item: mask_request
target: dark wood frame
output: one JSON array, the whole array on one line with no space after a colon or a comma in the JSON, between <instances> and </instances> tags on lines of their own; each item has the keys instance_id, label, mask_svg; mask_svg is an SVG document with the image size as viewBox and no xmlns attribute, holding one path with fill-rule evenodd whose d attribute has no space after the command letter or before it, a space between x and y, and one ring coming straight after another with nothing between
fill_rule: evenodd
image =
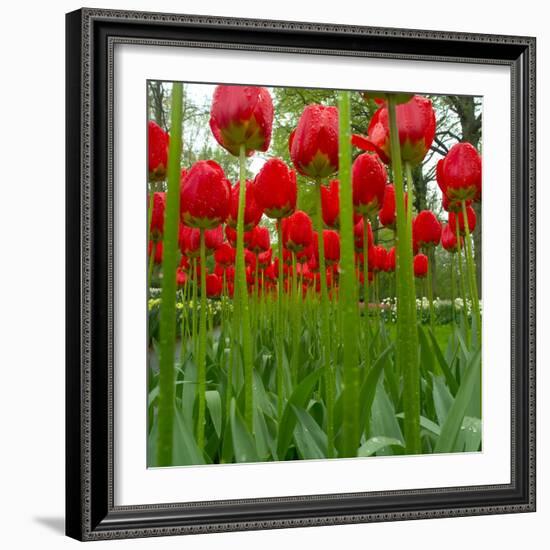
<instances>
[{"instance_id":1,"label":"dark wood frame","mask_svg":"<svg viewBox=\"0 0 550 550\"><path fill-rule=\"evenodd\" d=\"M67 14L66 34L67 94L66 160L66 289L66 535L82 540L321 525L535 511L535 38L488 35L164 14L84 9ZM510 66L512 90L511 128L512 218L512 407L510 413L512 433L511 484L501 485L258 499L203 503L146 504L128 507L114 507L112 465L113 273L112 84L114 43L134 43L293 52L495 64Z\"/></svg>"}]
</instances>

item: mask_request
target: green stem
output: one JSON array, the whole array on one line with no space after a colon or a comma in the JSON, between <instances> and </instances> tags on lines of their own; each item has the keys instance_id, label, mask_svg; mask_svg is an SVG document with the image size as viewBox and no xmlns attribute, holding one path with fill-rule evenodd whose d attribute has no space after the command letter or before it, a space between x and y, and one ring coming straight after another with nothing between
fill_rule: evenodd
<instances>
[{"instance_id":1,"label":"green stem","mask_svg":"<svg viewBox=\"0 0 550 550\"><path fill-rule=\"evenodd\" d=\"M454 259L455 253L451 251L450 255L450 259L451 291L451 309L452 321L453 332L454 334L455 328L456 323L455 306L456 287L455 274Z\"/></svg>"},{"instance_id":2,"label":"green stem","mask_svg":"<svg viewBox=\"0 0 550 550\"><path fill-rule=\"evenodd\" d=\"M343 435L340 456L345 457L356 457L360 441L359 412L359 394L360 390L357 339L358 335L357 302L358 304L357 281L355 275L353 221L353 207L351 177L350 98L350 92L339 92L339 168L340 190L340 237L341 241L340 276L340 287L339 302L343 328L343 427Z\"/></svg>"},{"instance_id":3,"label":"green stem","mask_svg":"<svg viewBox=\"0 0 550 550\"><path fill-rule=\"evenodd\" d=\"M186 337L187 315L187 311L186 307L188 298L188 293L189 281L188 276L185 281L184 286L182 292L182 298L181 321L181 339L180 358L180 362L183 367L183 365L186 347Z\"/></svg>"},{"instance_id":4,"label":"green stem","mask_svg":"<svg viewBox=\"0 0 550 550\"><path fill-rule=\"evenodd\" d=\"M238 298L240 302L240 315L242 327L242 343L244 370L245 414L245 423L251 434L253 430L253 370L252 345L250 319L244 255L244 217L246 193L246 156L245 145L240 145L239 166L240 181L237 226L236 269L236 276L238 287Z\"/></svg>"},{"instance_id":5,"label":"green stem","mask_svg":"<svg viewBox=\"0 0 550 550\"><path fill-rule=\"evenodd\" d=\"M433 301L432 273L431 259L428 255L427 285L427 291L429 304L430 318L430 329L434 338L436 337L435 330L435 311ZM436 360L434 363L434 374L437 376L442 375L441 367Z\"/></svg>"},{"instance_id":6,"label":"green stem","mask_svg":"<svg viewBox=\"0 0 550 550\"><path fill-rule=\"evenodd\" d=\"M201 271L200 321L199 330L198 378L198 384L197 388L198 394L198 410L196 432L197 444L201 452L204 448L205 430L206 394L206 320L207 314L206 291L206 267L205 236L204 229L200 228L200 249Z\"/></svg>"},{"instance_id":7,"label":"green stem","mask_svg":"<svg viewBox=\"0 0 550 550\"><path fill-rule=\"evenodd\" d=\"M367 215L363 215L363 292L364 314L364 336L365 358L365 370L368 370L370 366L370 322L369 299L369 288L368 265L368 228L369 220Z\"/></svg>"},{"instance_id":8,"label":"green stem","mask_svg":"<svg viewBox=\"0 0 550 550\"><path fill-rule=\"evenodd\" d=\"M278 290L276 325L277 350L276 354L277 366L276 378L277 394L277 409L279 422L281 421L283 413L283 400L284 396L283 391L284 376L283 367L283 355L284 351L283 330L283 301L284 297L283 292L284 288L283 261L282 221L280 218L277 222L278 254L278 282L277 286Z\"/></svg>"},{"instance_id":9,"label":"green stem","mask_svg":"<svg viewBox=\"0 0 550 550\"><path fill-rule=\"evenodd\" d=\"M233 387L235 366L239 355L238 350L240 339L240 312L238 296L238 288L234 287L233 300L233 309L231 321L232 330L229 331L230 337L230 341L229 362L227 378L228 378L227 386L226 405L226 418L230 420L231 400L233 396Z\"/></svg>"},{"instance_id":10,"label":"green stem","mask_svg":"<svg viewBox=\"0 0 550 550\"><path fill-rule=\"evenodd\" d=\"M326 274L326 265L325 261L321 193L321 183L318 179L316 182L316 199L315 228L318 234L319 274L320 278L321 300L321 346L323 358L324 377L325 383L327 415L327 457L331 459L334 455L334 398L332 377L330 338L330 322L329 317L330 313Z\"/></svg>"},{"instance_id":11,"label":"green stem","mask_svg":"<svg viewBox=\"0 0 550 550\"><path fill-rule=\"evenodd\" d=\"M414 200L414 182L412 174L412 169L410 163L406 161L405 165L405 169L407 182L407 217L409 221L409 226L408 226L411 236L411 243L412 241L412 212Z\"/></svg>"},{"instance_id":12,"label":"green stem","mask_svg":"<svg viewBox=\"0 0 550 550\"><path fill-rule=\"evenodd\" d=\"M258 328L261 340L262 346L264 342L264 336L266 331L265 328L264 306L265 294L265 285L264 287L265 280L264 275L264 271L262 268L261 272L259 298L259 311L258 316L259 314Z\"/></svg>"},{"instance_id":13,"label":"green stem","mask_svg":"<svg viewBox=\"0 0 550 550\"><path fill-rule=\"evenodd\" d=\"M431 260L428 255L427 285L427 291L429 303L430 317L430 329L435 337L435 312L433 302L432 272Z\"/></svg>"},{"instance_id":14,"label":"green stem","mask_svg":"<svg viewBox=\"0 0 550 550\"><path fill-rule=\"evenodd\" d=\"M376 325L378 331L380 328L380 283L381 271L377 271L374 275L373 285L374 289L374 301L375 307ZM377 346L375 346L375 353L378 353Z\"/></svg>"},{"instance_id":15,"label":"green stem","mask_svg":"<svg viewBox=\"0 0 550 550\"><path fill-rule=\"evenodd\" d=\"M409 455L421 453L420 429L420 376L418 358L418 341L414 277L413 269L411 220L405 211L402 166L394 97L391 93L388 97L388 108L390 132L391 158L394 177L396 200L397 230L397 248L396 277L398 290L397 317L397 358L404 380L403 396L404 414L404 424L406 451ZM410 211L412 202L410 194L408 200Z\"/></svg>"},{"instance_id":16,"label":"green stem","mask_svg":"<svg viewBox=\"0 0 550 550\"><path fill-rule=\"evenodd\" d=\"M481 317L477 285L472 250L471 235L467 215L466 202L462 199L462 210L465 230L466 254L467 267L473 312L476 320L477 328L476 332L478 349L481 347Z\"/></svg>"},{"instance_id":17,"label":"green stem","mask_svg":"<svg viewBox=\"0 0 550 550\"><path fill-rule=\"evenodd\" d=\"M292 332L292 347L291 368L291 372L293 385L296 385L297 381L298 359L300 336L300 324L298 304L298 292L297 283L298 279L296 271L296 254L292 252L293 283L292 288L292 299L293 305L291 310L293 327Z\"/></svg>"},{"instance_id":18,"label":"green stem","mask_svg":"<svg viewBox=\"0 0 550 550\"><path fill-rule=\"evenodd\" d=\"M156 252L156 242L152 242L151 254L150 255L148 265L148 274L147 278L148 290L148 296L150 296L150 290L152 281L152 277L154 265L154 260Z\"/></svg>"},{"instance_id":19,"label":"green stem","mask_svg":"<svg viewBox=\"0 0 550 550\"><path fill-rule=\"evenodd\" d=\"M149 298L150 292L152 276L154 264L154 259L156 248L156 243L152 242L151 254L149 258L148 272L147 281L147 292ZM148 208L148 228L147 247L151 239L151 225L152 217L154 202L154 192L151 192L150 197Z\"/></svg>"},{"instance_id":20,"label":"green stem","mask_svg":"<svg viewBox=\"0 0 550 550\"><path fill-rule=\"evenodd\" d=\"M466 340L468 344L470 340L470 335L468 315L467 310L467 298L464 268L462 260L461 242L458 213L455 217L456 224L455 229L456 234L457 238L458 256L458 266L460 282L460 289L461 291L463 304L462 311L464 323L464 329L466 333Z\"/></svg>"},{"instance_id":21,"label":"green stem","mask_svg":"<svg viewBox=\"0 0 550 550\"><path fill-rule=\"evenodd\" d=\"M254 331L258 331L258 324L259 318L258 320L259 310L259 273L260 269L258 263L258 254L255 254L255 262L254 285L254 289L253 296L254 294L253 307L253 323ZM254 343L255 345L255 338Z\"/></svg>"},{"instance_id":22,"label":"green stem","mask_svg":"<svg viewBox=\"0 0 550 550\"><path fill-rule=\"evenodd\" d=\"M197 306L198 296L197 266L197 259L193 257L192 268L192 281L193 285L192 294L192 323L193 359L196 363L198 355L197 345L198 339L197 340L198 326Z\"/></svg>"},{"instance_id":23,"label":"green stem","mask_svg":"<svg viewBox=\"0 0 550 550\"><path fill-rule=\"evenodd\" d=\"M182 83L173 83L172 94L171 133L168 160L168 188L167 192L164 227L162 297L160 316L160 341L158 419L157 462L159 466L171 466L173 461L173 439L175 408L175 375L174 360L176 329L176 271L177 265L180 188L180 168L182 145Z\"/></svg>"}]
</instances>

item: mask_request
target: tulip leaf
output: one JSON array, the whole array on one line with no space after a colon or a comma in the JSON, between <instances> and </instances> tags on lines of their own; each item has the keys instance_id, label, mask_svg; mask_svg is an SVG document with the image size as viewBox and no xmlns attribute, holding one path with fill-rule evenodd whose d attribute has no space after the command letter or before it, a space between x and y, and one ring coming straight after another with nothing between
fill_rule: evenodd
<instances>
[{"instance_id":1,"label":"tulip leaf","mask_svg":"<svg viewBox=\"0 0 550 550\"><path fill-rule=\"evenodd\" d=\"M291 406L304 408L316 384L323 373L323 369L317 369L310 373L295 389L290 397L284 410L281 422L279 428L277 451L278 459L283 460L291 442L296 422L296 416Z\"/></svg>"},{"instance_id":2,"label":"tulip leaf","mask_svg":"<svg viewBox=\"0 0 550 550\"><path fill-rule=\"evenodd\" d=\"M327 453L327 439L326 435L308 412L298 407L292 406L292 409L298 420L294 432L294 438L298 452L301 458L306 459L321 459L326 457Z\"/></svg>"},{"instance_id":3,"label":"tulip leaf","mask_svg":"<svg viewBox=\"0 0 550 550\"><path fill-rule=\"evenodd\" d=\"M452 406L454 399L448 388L444 383L442 378L434 376L433 379L433 398L437 417L439 425L443 425Z\"/></svg>"},{"instance_id":4,"label":"tulip leaf","mask_svg":"<svg viewBox=\"0 0 550 550\"><path fill-rule=\"evenodd\" d=\"M176 421L174 427L173 458L172 465L182 465L205 464L204 458L198 447L191 429L185 419L181 410L176 409Z\"/></svg>"},{"instance_id":5,"label":"tulip leaf","mask_svg":"<svg viewBox=\"0 0 550 550\"><path fill-rule=\"evenodd\" d=\"M159 392L159 385L157 385L149 392L148 397L148 407L149 407L154 403L158 396Z\"/></svg>"},{"instance_id":6,"label":"tulip leaf","mask_svg":"<svg viewBox=\"0 0 550 550\"><path fill-rule=\"evenodd\" d=\"M427 339L425 332L420 324L418 326L418 332L420 351L420 365L424 376L428 377L432 373L436 372L434 359L434 355L431 347Z\"/></svg>"},{"instance_id":7,"label":"tulip leaf","mask_svg":"<svg viewBox=\"0 0 550 550\"><path fill-rule=\"evenodd\" d=\"M185 375L184 380L185 384L183 386L181 402L183 417L187 423L191 424L193 420L193 411L196 393L197 375L197 370L193 361L188 360L185 366Z\"/></svg>"},{"instance_id":8,"label":"tulip leaf","mask_svg":"<svg viewBox=\"0 0 550 550\"><path fill-rule=\"evenodd\" d=\"M481 419L465 416L463 421L455 450L461 452L476 452L480 450L482 431Z\"/></svg>"},{"instance_id":9,"label":"tulip leaf","mask_svg":"<svg viewBox=\"0 0 550 550\"><path fill-rule=\"evenodd\" d=\"M231 418L231 431L232 433L235 461L240 463L247 462L258 462L259 458L256 450L256 446L250 433L248 432L243 419L240 413L236 407L236 403L234 398L231 403L231 410L230 414Z\"/></svg>"},{"instance_id":10,"label":"tulip leaf","mask_svg":"<svg viewBox=\"0 0 550 550\"><path fill-rule=\"evenodd\" d=\"M267 460L275 451L271 436L270 436L265 419L261 409L255 406L254 413L254 438L256 445L256 451L261 460Z\"/></svg>"},{"instance_id":11,"label":"tulip leaf","mask_svg":"<svg viewBox=\"0 0 550 550\"><path fill-rule=\"evenodd\" d=\"M432 348L434 352L443 373L445 377L447 383L452 394L455 395L458 390L458 385L441 350L437 341L433 333L430 330L429 333L432 343Z\"/></svg>"},{"instance_id":12,"label":"tulip leaf","mask_svg":"<svg viewBox=\"0 0 550 550\"><path fill-rule=\"evenodd\" d=\"M210 390L206 392L206 402L215 431L219 438L221 434L222 418L222 406L220 394L217 390Z\"/></svg>"},{"instance_id":13,"label":"tulip leaf","mask_svg":"<svg viewBox=\"0 0 550 550\"><path fill-rule=\"evenodd\" d=\"M231 419L232 418L228 417L225 422L224 429L224 433L221 450L221 458L220 462L225 463L229 463L233 462L233 441L231 427Z\"/></svg>"},{"instance_id":14,"label":"tulip leaf","mask_svg":"<svg viewBox=\"0 0 550 550\"><path fill-rule=\"evenodd\" d=\"M438 437L441 432L440 427L434 422L421 415L420 420L421 427L422 427L432 434ZM395 416L400 419L404 418L404 413L399 413Z\"/></svg>"},{"instance_id":15,"label":"tulip leaf","mask_svg":"<svg viewBox=\"0 0 550 550\"><path fill-rule=\"evenodd\" d=\"M381 436L376 436L371 438L362 445L361 446L358 451L358 457L368 457L383 450L384 448L394 446L401 447L405 447L402 441L398 439Z\"/></svg>"},{"instance_id":16,"label":"tulip leaf","mask_svg":"<svg viewBox=\"0 0 550 550\"><path fill-rule=\"evenodd\" d=\"M393 407L381 382L379 382L376 388L376 392L372 408L371 419L371 429L370 433L374 436L385 436L403 441L403 436L398 422L397 421ZM379 455L395 454L391 448L384 448L379 451Z\"/></svg>"},{"instance_id":17,"label":"tulip leaf","mask_svg":"<svg viewBox=\"0 0 550 550\"><path fill-rule=\"evenodd\" d=\"M369 435L370 414L379 378L389 354L392 349L394 349L394 345L392 343L380 354L370 369L361 389L360 396L360 401L361 405L360 412L360 422L361 426L365 426L365 432Z\"/></svg>"},{"instance_id":18,"label":"tulip leaf","mask_svg":"<svg viewBox=\"0 0 550 550\"><path fill-rule=\"evenodd\" d=\"M157 467L157 450L156 446L158 434L158 421L155 415L152 425L147 441L147 463L148 467Z\"/></svg>"},{"instance_id":19,"label":"tulip leaf","mask_svg":"<svg viewBox=\"0 0 550 550\"><path fill-rule=\"evenodd\" d=\"M466 368L462 382L452 406L449 411L445 422L441 428L441 433L438 439L434 452L443 453L453 452L462 425L466 410L476 387L476 383L480 375L481 361L481 357L480 350L477 350L471 358Z\"/></svg>"}]
</instances>

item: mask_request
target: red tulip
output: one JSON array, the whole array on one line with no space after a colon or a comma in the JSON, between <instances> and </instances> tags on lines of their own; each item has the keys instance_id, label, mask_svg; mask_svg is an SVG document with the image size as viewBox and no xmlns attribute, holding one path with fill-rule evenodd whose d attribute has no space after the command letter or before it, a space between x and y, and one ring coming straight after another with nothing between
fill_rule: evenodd
<instances>
[{"instance_id":1,"label":"red tulip","mask_svg":"<svg viewBox=\"0 0 550 550\"><path fill-rule=\"evenodd\" d=\"M387 182L387 174L384 166L377 155L368 153L363 153L356 158L353 164L352 169L353 203L355 211L359 214L369 216L375 215L382 206Z\"/></svg>"},{"instance_id":2,"label":"red tulip","mask_svg":"<svg viewBox=\"0 0 550 550\"><path fill-rule=\"evenodd\" d=\"M414 258L413 263L414 269L414 273L417 278L423 278L427 275L428 269L428 257L423 254L417 254Z\"/></svg>"},{"instance_id":3,"label":"red tulip","mask_svg":"<svg viewBox=\"0 0 550 550\"><path fill-rule=\"evenodd\" d=\"M261 252L257 255L257 259L259 267L263 269L267 268L271 263L272 259L272 250L270 247L269 249L263 252Z\"/></svg>"},{"instance_id":4,"label":"red tulip","mask_svg":"<svg viewBox=\"0 0 550 550\"><path fill-rule=\"evenodd\" d=\"M206 275L206 293L209 298L215 298L220 296L222 291L222 279L216 274L213 273Z\"/></svg>"},{"instance_id":5,"label":"red tulip","mask_svg":"<svg viewBox=\"0 0 550 550\"><path fill-rule=\"evenodd\" d=\"M325 225L331 228L337 229L339 226L339 215L340 211L339 200L339 180L331 180L328 187L326 186L321 186L321 193L322 215Z\"/></svg>"},{"instance_id":6,"label":"red tulip","mask_svg":"<svg viewBox=\"0 0 550 550\"><path fill-rule=\"evenodd\" d=\"M390 184L385 187L384 200L382 206L378 214L380 223L387 228L391 229L395 229L396 225L396 212L395 189L394 185Z\"/></svg>"},{"instance_id":7,"label":"red tulip","mask_svg":"<svg viewBox=\"0 0 550 550\"><path fill-rule=\"evenodd\" d=\"M185 254L182 254L180 259L180 263L179 266L183 271L188 272L190 268L190 264L189 260Z\"/></svg>"},{"instance_id":8,"label":"red tulip","mask_svg":"<svg viewBox=\"0 0 550 550\"><path fill-rule=\"evenodd\" d=\"M325 260L328 265L338 262L340 258L340 238L338 233L333 230L323 230L323 239ZM314 252L316 259L318 259L318 235L315 231L313 234Z\"/></svg>"},{"instance_id":9,"label":"red tulip","mask_svg":"<svg viewBox=\"0 0 550 550\"><path fill-rule=\"evenodd\" d=\"M414 96L408 102L396 106L396 114L402 160L413 165L419 164L424 158L430 148L434 138L436 123L434 110L430 99L420 96ZM383 105L374 113L368 128L368 138L357 135L353 135L352 142L358 147L365 150L377 152L385 163L389 163L391 156L390 145L389 118L387 106Z\"/></svg>"},{"instance_id":10,"label":"red tulip","mask_svg":"<svg viewBox=\"0 0 550 550\"><path fill-rule=\"evenodd\" d=\"M298 263L296 266L296 272L303 277L309 274L310 273L308 264L306 263Z\"/></svg>"},{"instance_id":11,"label":"red tulip","mask_svg":"<svg viewBox=\"0 0 550 550\"><path fill-rule=\"evenodd\" d=\"M390 272L391 272L395 271L396 267L396 251L395 247L392 247L388 252L386 259L385 271Z\"/></svg>"},{"instance_id":12,"label":"red tulip","mask_svg":"<svg viewBox=\"0 0 550 550\"><path fill-rule=\"evenodd\" d=\"M164 180L166 176L169 141L169 135L157 124L153 121L148 121L148 165L149 179L153 181L160 181Z\"/></svg>"},{"instance_id":13,"label":"red tulip","mask_svg":"<svg viewBox=\"0 0 550 550\"><path fill-rule=\"evenodd\" d=\"M214 228L225 221L229 213L231 187L222 169L216 162L210 160L196 162L187 173L183 180L181 187L180 206L182 221L190 227L209 229Z\"/></svg>"},{"instance_id":14,"label":"red tulip","mask_svg":"<svg viewBox=\"0 0 550 550\"><path fill-rule=\"evenodd\" d=\"M228 243L222 243L216 250L214 254L214 258L217 263L224 267L234 265L236 256L236 252L235 248Z\"/></svg>"},{"instance_id":15,"label":"red tulip","mask_svg":"<svg viewBox=\"0 0 550 550\"><path fill-rule=\"evenodd\" d=\"M442 247L449 252L453 253L458 251L458 242L455 233L448 223L443 226L441 240Z\"/></svg>"},{"instance_id":16,"label":"red tulip","mask_svg":"<svg viewBox=\"0 0 550 550\"><path fill-rule=\"evenodd\" d=\"M236 246L237 234L236 230L226 225L225 228L225 236L230 245L235 248Z\"/></svg>"},{"instance_id":17,"label":"red tulip","mask_svg":"<svg viewBox=\"0 0 550 550\"><path fill-rule=\"evenodd\" d=\"M461 211L457 213L450 211L448 222L452 230L456 233L456 221L458 215L458 219L459 231L460 235L465 235L465 228L463 212ZM466 209L468 223L468 227L471 234L475 230L477 218L474 210L472 206L467 206Z\"/></svg>"},{"instance_id":18,"label":"red tulip","mask_svg":"<svg viewBox=\"0 0 550 550\"><path fill-rule=\"evenodd\" d=\"M248 284L249 288L248 290L251 291L253 288L256 282L256 265L252 266L247 266L245 272L247 284Z\"/></svg>"},{"instance_id":19,"label":"red tulip","mask_svg":"<svg viewBox=\"0 0 550 550\"><path fill-rule=\"evenodd\" d=\"M386 267L387 250L383 246L377 245L373 245L368 250L368 261L369 271L377 272L380 271L384 271Z\"/></svg>"},{"instance_id":20,"label":"red tulip","mask_svg":"<svg viewBox=\"0 0 550 550\"><path fill-rule=\"evenodd\" d=\"M255 269L256 263L256 255L251 251L245 248L244 253L245 265L246 265L254 269Z\"/></svg>"},{"instance_id":21,"label":"red tulip","mask_svg":"<svg viewBox=\"0 0 550 550\"><path fill-rule=\"evenodd\" d=\"M291 262L290 262L283 260L283 273L284 277L286 277L290 274L292 269ZM273 263L275 269L278 277L279 269L279 259L280 258L276 257ZM291 253L287 251L289 255Z\"/></svg>"},{"instance_id":22,"label":"red tulip","mask_svg":"<svg viewBox=\"0 0 550 550\"><path fill-rule=\"evenodd\" d=\"M333 286L334 280L334 274L332 270L328 269L327 268L326 277L326 284L329 289ZM314 277L315 277L315 288L316 292L320 292L321 287L320 278L320 273L316 273Z\"/></svg>"},{"instance_id":23,"label":"red tulip","mask_svg":"<svg viewBox=\"0 0 550 550\"><path fill-rule=\"evenodd\" d=\"M319 270L319 264L317 256L317 255L314 250L307 263L309 271L312 273L317 273ZM317 238L315 233L314 236L314 242L317 242Z\"/></svg>"},{"instance_id":24,"label":"red tulip","mask_svg":"<svg viewBox=\"0 0 550 550\"><path fill-rule=\"evenodd\" d=\"M423 210L413 220L412 228L413 230L413 242L418 246L424 248L435 246L439 244L441 236L441 225L434 213L429 210Z\"/></svg>"},{"instance_id":25,"label":"red tulip","mask_svg":"<svg viewBox=\"0 0 550 550\"><path fill-rule=\"evenodd\" d=\"M151 241L149 241L148 250L148 256L152 256L151 255L153 249L153 246L155 246L154 258L153 260L155 264L161 264L162 262L163 250L163 245L162 241L155 242Z\"/></svg>"},{"instance_id":26,"label":"red tulip","mask_svg":"<svg viewBox=\"0 0 550 550\"><path fill-rule=\"evenodd\" d=\"M255 150L262 151L267 151L271 139L273 119L273 106L271 97L267 89L261 87L220 85L214 91L210 115L210 127L214 136L220 145L235 156L239 156L241 144L245 146L246 155L250 156Z\"/></svg>"},{"instance_id":27,"label":"red tulip","mask_svg":"<svg viewBox=\"0 0 550 550\"><path fill-rule=\"evenodd\" d=\"M190 228L180 223L179 236L179 244L181 252L189 257L196 258L200 256L200 230L195 228ZM205 240L206 254L209 255L213 253L223 242L223 234L222 227L218 226L217 228L208 230L205 231Z\"/></svg>"},{"instance_id":28,"label":"red tulip","mask_svg":"<svg viewBox=\"0 0 550 550\"><path fill-rule=\"evenodd\" d=\"M271 218L279 219L289 216L294 210L296 206L297 191L296 180L296 175L294 171L288 168L284 161L278 158L271 158L261 168L254 181L254 193L256 200L260 207L264 209L266 215Z\"/></svg>"},{"instance_id":29,"label":"red tulip","mask_svg":"<svg viewBox=\"0 0 550 550\"><path fill-rule=\"evenodd\" d=\"M178 267L176 273L176 280L177 286L181 288L182 287L187 283L188 279L187 273L180 267Z\"/></svg>"},{"instance_id":30,"label":"red tulip","mask_svg":"<svg viewBox=\"0 0 550 550\"><path fill-rule=\"evenodd\" d=\"M363 232L364 234L364 223L362 217L359 222L354 226L354 240L355 248L357 252L362 252L364 247ZM367 248L370 248L373 244L374 241L372 229L370 222L366 222L368 223L367 230Z\"/></svg>"},{"instance_id":31,"label":"red tulip","mask_svg":"<svg viewBox=\"0 0 550 550\"><path fill-rule=\"evenodd\" d=\"M311 271L308 266L308 270L303 273L303 282L306 287L306 288L312 285L315 279L315 273L311 272Z\"/></svg>"},{"instance_id":32,"label":"red tulip","mask_svg":"<svg viewBox=\"0 0 550 550\"><path fill-rule=\"evenodd\" d=\"M270 236L268 228L260 226L256 226L250 231L245 234L245 240L247 248L256 254L267 251L270 247Z\"/></svg>"},{"instance_id":33,"label":"red tulip","mask_svg":"<svg viewBox=\"0 0 550 550\"><path fill-rule=\"evenodd\" d=\"M304 211L297 211L286 219L282 220L282 227L283 245L288 249L296 253L300 252L311 245L313 241L313 226L310 218Z\"/></svg>"},{"instance_id":34,"label":"red tulip","mask_svg":"<svg viewBox=\"0 0 550 550\"><path fill-rule=\"evenodd\" d=\"M440 186L449 199L462 200L479 200L481 196L482 170L481 157L476 149L470 143L464 142L453 145L445 157L437 163L437 179Z\"/></svg>"},{"instance_id":35,"label":"red tulip","mask_svg":"<svg viewBox=\"0 0 550 550\"><path fill-rule=\"evenodd\" d=\"M315 179L327 177L335 173L338 169L338 111L336 107L319 105L307 105L303 111L296 128L290 135L289 142L290 156L295 167L300 174Z\"/></svg>"},{"instance_id":36,"label":"red tulip","mask_svg":"<svg viewBox=\"0 0 550 550\"><path fill-rule=\"evenodd\" d=\"M265 268L264 273L264 278L268 280L273 282L277 280L278 272L276 268L275 264L271 264Z\"/></svg>"},{"instance_id":37,"label":"red tulip","mask_svg":"<svg viewBox=\"0 0 550 550\"><path fill-rule=\"evenodd\" d=\"M296 253L296 258L297 262L302 264L306 264L313 253L313 238L312 236L311 244L307 246L300 251Z\"/></svg>"},{"instance_id":38,"label":"red tulip","mask_svg":"<svg viewBox=\"0 0 550 550\"><path fill-rule=\"evenodd\" d=\"M229 266L225 267L219 264L215 265L214 273L223 279L225 276L226 282L233 282L235 275L235 270L234 266Z\"/></svg>"},{"instance_id":39,"label":"red tulip","mask_svg":"<svg viewBox=\"0 0 550 550\"><path fill-rule=\"evenodd\" d=\"M247 181L245 191L244 224L244 231L249 231L259 223L263 214L263 210L256 201L254 194L253 182ZM231 189L229 214L227 218L227 225L234 229L237 227L238 209L240 184L236 183Z\"/></svg>"},{"instance_id":40,"label":"red tulip","mask_svg":"<svg viewBox=\"0 0 550 550\"><path fill-rule=\"evenodd\" d=\"M235 288L234 283L233 281L229 281L228 283L227 281L227 293L230 298L233 298L234 296L234 290Z\"/></svg>"},{"instance_id":41,"label":"red tulip","mask_svg":"<svg viewBox=\"0 0 550 550\"><path fill-rule=\"evenodd\" d=\"M323 221L328 228L335 229L339 229L340 223L339 216L340 212L339 191L339 180L335 179L330 181L329 186L321 186L321 200ZM361 217L354 213L354 224L358 223Z\"/></svg>"},{"instance_id":42,"label":"red tulip","mask_svg":"<svg viewBox=\"0 0 550 550\"><path fill-rule=\"evenodd\" d=\"M152 241L157 241L162 238L164 225L164 217L166 201L166 193L162 192L155 192L153 195L153 204L151 216L150 234Z\"/></svg>"}]
</instances>

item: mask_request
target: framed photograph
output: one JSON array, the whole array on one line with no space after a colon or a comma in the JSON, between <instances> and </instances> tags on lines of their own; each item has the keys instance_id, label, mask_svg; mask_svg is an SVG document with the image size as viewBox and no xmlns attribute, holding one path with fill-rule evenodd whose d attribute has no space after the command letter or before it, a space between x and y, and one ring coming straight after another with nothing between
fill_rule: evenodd
<instances>
[{"instance_id":1,"label":"framed photograph","mask_svg":"<svg viewBox=\"0 0 550 550\"><path fill-rule=\"evenodd\" d=\"M67 14L67 169L66 532L78 540L92 540L535 511L535 38L87 9Z\"/></svg>"}]
</instances>

